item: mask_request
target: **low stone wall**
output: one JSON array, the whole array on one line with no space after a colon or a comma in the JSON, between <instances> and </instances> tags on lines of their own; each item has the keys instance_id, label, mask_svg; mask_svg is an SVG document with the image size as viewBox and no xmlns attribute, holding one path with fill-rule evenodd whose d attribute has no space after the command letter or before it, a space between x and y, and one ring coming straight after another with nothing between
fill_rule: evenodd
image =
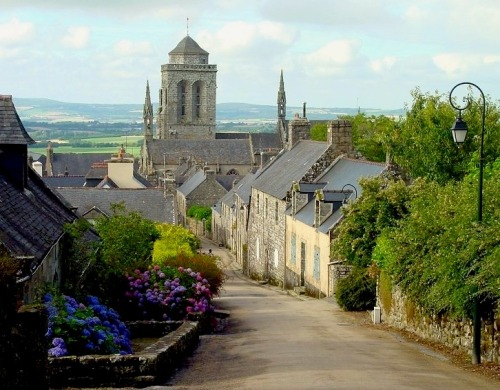
<instances>
[{"instance_id":1,"label":"low stone wall","mask_svg":"<svg viewBox=\"0 0 500 390\"><path fill-rule=\"evenodd\" d=\"M200 333L200 326L198 322L184 322L177 329L162 337L158 341L136 354L130 355L104 355L72 356L56 358L49 358L48 365L48 375L50 388L56 389L70 386L79 387L98 387L107 386L114 387L133 386L142 387L157 384L172 375L174 371L198 345Z\"/></svg>"},{"instance_id":2,"label":"low stone wall","mask_svg":"<svg viewBox=\"0 0 500 390\"><path fill-rule=\"evenodd\" d=\"M380 289L381 299L382 321L393 327L411 332L424 339L435 341L450 347L470 353L472 349L472 321L469 319L451 319L445 316L435 316L429 317L424 315L421 309L403 295L399 288L392 286L390 292ZM482 321L481 338L481 359L484 361L494 362L498 363L500 360L500 316L497 314L496 318L487 319Z\"/></svg>"}]
</instances>

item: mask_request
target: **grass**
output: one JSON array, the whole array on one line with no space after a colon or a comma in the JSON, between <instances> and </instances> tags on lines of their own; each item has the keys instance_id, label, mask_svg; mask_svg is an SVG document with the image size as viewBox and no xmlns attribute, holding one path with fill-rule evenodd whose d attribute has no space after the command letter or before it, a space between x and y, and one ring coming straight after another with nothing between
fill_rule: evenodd
<instances>
[{"instance_id":1,"label":"grass","mask_svg":"<svg viewBox=\"0 0 500 390\"><path fill-rule=\"evenodd\" d=\"M71 140L63 140L69 142L64 144L59 144L54 147L54 153L103 153L116 154L119 148L122 144L126 147L126 151L134 156L139 156L140 152L140 146L136 143L144 137L142 136L105 136L103 137L95 137L79 139L78 142L87 142L92 144L92 146L86 147L75 147L71 145ZM44 154L46 153L46 147L33 145L29 147L29 151ZM100 144L114 144L117 146L100 146Z\"/></svg>"}]
</instances>

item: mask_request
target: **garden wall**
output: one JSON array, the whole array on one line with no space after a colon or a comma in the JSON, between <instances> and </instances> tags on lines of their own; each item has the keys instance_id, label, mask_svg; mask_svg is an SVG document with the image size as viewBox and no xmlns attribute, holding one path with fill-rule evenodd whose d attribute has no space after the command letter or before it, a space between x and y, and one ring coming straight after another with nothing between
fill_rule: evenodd
<instances>
[{"instance_id":1,"label":"garden wall","mask_svg":"<svg viewBox=\"0 0 500 390\"><path fill-rule=\"evenodd\" d=\"M132 386L143 387L159 383L172 375L175 370L198 345L201 327L198 322L183 322L179 327L138 353L131 355L103 355L71 356L48 359L48 375L50 387L56 389L70 386L81 387L97 387L108 386L113 387Z\"/></svg>"},{"instance_id":2,"label":"garden wall","mask_svg":"<svg viewBox=\"0 0 500 390\"><path fill-rule=\"evenodd\" d=\"M382 312L382 321L393 327L411 332L424 339L438 342L452 348L471 353L472 347L472 321L468 319L451 319L445 316L425 316L420 308L406 298L398 287L392 286L382 283L380 287L380 304ZM481 360L499 363L500 359L500 317L498 309L495 318L483 320L481 332Z\"/></svg>"}]
</instances>

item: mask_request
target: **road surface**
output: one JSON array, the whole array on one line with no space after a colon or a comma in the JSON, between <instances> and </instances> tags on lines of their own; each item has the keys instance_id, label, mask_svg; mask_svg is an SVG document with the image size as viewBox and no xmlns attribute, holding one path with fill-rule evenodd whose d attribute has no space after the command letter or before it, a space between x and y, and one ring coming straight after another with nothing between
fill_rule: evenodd
<instances>
[{"instance_id":1,"label":"road surface","mask_svg":"<svg viewBox=\"0 0 500 390\"><path fill-rule=\"evenodd\" d=\"M200 345L184 366L164 386L153 386L148 389L239 389L270 389L274 390L313 389L455 389L500 389L500 382L453 366L446 358L418 344L406 341L396 334L375 326L364 325L344 312L330 299L317 300L289 295L278 288L259 284L244 277L231 257L225 250L205 241L202 250L212 249L215 255L220 256L229 277L219 298L215 301L218 308L230 311L230 316L225 329L221 332L201 337Z\"/></svg>"}]
</instances>

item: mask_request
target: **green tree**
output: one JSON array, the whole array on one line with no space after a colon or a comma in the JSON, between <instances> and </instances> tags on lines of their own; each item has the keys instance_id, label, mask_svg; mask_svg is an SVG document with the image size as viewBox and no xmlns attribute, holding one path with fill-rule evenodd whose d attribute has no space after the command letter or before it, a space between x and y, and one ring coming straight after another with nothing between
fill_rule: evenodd
<instances>
[{"instance_id":1,"label":"green tree","mask_svg":"<svg viewBox=\"0 0 500 390\"><path fill-rule=\"evenodd\" d=\"M421 181L417 189L418 193L409 204L410 213L394 227L389 227L378 237L376 246L373 252L373 258L381 268L390 275L394 283L401 287L405 294L429 313L438 314L444 313L457 316L470 314L472 302L477 297L485 308L500 298L499 286L500 274L499 252L500 238L498 234L500 227L500 171L493 170L485 177L484 218L481 226L476 223L477 181L469 175L463 182L450 182L443 186L435 182Z\"/></svg>"},{"instance_id":2,"label":"green tree","mask_svg":"<svg viewBox=\"0 0 500 390\"><path fill-rule=\"evenodd\" d=\"M383 115L377 116L367 116L363 113L359 113L354 116L346 116L341 118L348 120L352 123L353 139L354 148L361 153L367 160L382 162L386 161L386 153L390 148L388 133L392 136L398 123L395 119Z\"/></svg>"},{"instance_id":3,"label":"green tree","mask_svg":"<svg viewBox=\"0 0 500 390\"><path fill-rule=\"evenodd\" d=\"M95 227L102 239L101 254L106 265L119 274L132 271L136 268L144 269L151 265L153 245L156 240L160 236L154 222L143 217L138 212L127 212L123 202L112 205L112 216L99 218L96 222Z\"/></svg>"},{"instance_id":4,"label":"green tree","mask_svg":"<svg viewBox=\"0 0 500 390\"><path fill-rule=\"evenodd\" d=\"M394 130L384 135L385 143L389 146L389 150L394 161L406 171L412 178L425 177L440 183L462 178L478 160L479 142L479 135L481 131L481 110L482 104L478 102L472 102L467 110L462 113L469 127L469 133L466 141L459 149L454 145L450 129L454 122L457 114L450 104L446 94L424 94L417 88L411 92L413 99L412 106L407 109L406 116ZM500 153L500 127L499 122L500 110L487 99L487 107L485 141L485 162L493 162Z\"/></svg>"},{"instance_id":5,"label":"green tree","mask_svg":"<svg viewBox=\"0 0 500 390\"><path fill-rule=\"evenodd\" d=\"M321 141L326 142L327 140L327 128L328 126L326 122L324 123L318 123L311 127L310 132L310 139L316 141Z\"/></svg>"},{"instance_id":6,"label":"green tree","mask_svg":"<svg viewBox=\"0 0 500 390\"><path fill-rule=\"evenodd\" d=\"M354 202L344 207L344 219L335 230L334 234L336 238L332 241L332 258L345 259L348 263L361 268L367 267L372 261L372 252L376 243L376 239L385 228L396 225L397 221L408 214L408 203L412 195L408 186L401 180L395 180L385 177L365 179L360 180L363 191L361 196Z\"/></svg>"}]
</instances>

